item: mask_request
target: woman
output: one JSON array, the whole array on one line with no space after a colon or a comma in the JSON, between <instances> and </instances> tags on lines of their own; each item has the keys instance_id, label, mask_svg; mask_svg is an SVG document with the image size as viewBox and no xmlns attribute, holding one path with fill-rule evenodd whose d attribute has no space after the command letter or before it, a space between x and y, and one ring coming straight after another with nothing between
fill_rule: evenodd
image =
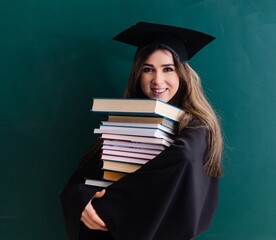
<instances>
[{"instance_id":1,"label":"woman","mask_svg":"<svg viewBox=\"0 0 276 240\"><path fill-rule=\"evenodd\" d=\"M173 144L134 173L128 175L104 190L94 187L83 185L84 178L102 178L101 161L99 160L101 141L97 141L82 159L79 167L70 179L61 196L67 229L70 240L85 239L154 240L165 240L192 239L208 229L217 206L218 194L218 178L222 175L221 166L222 141L219 124L212 108L204 96L199 77L192 69L187 62L195 53L215 38L208 35L191 30L164 25L148 23L139 23L121 33L114 39L130 44L138 46L125 95L126 98L147 98L158 99L184 109L185 113L178 126L178 134Z\"/></svg>"}]
</instances>

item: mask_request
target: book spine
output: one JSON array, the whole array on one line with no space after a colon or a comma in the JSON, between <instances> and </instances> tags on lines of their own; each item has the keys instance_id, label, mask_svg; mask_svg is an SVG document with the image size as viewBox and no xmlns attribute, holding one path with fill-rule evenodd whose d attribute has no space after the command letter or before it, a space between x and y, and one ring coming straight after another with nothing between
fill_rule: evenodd
<instances>
[{"instance_id":1,"label":"book spine","mask_svg":"<svg viewBox=\"0 0 276 240\"><path fill-rule=\"evenodd\" d=\"M101 155L101 159L103 160L107 160L117 162L125 163L136 164L140 164L142 165L149 161L151 159L146 159L127 157L123 156L109 155L104 153Z\"/></svg>"},{"instance_id":2,"label":"book spine","mask_svg":"<svg viewBox=\"0 0 276 240\"><path fill-rule=\"evenodd\" d=\"M137 153L141 153L155 155L159 155L157 154L161 153L161 150L156 150L143 148L133 147L128 147L108 145L104 143L103 144L102 149L105 150L111 150L124 152Z\"/></svg>"}]
</instances>

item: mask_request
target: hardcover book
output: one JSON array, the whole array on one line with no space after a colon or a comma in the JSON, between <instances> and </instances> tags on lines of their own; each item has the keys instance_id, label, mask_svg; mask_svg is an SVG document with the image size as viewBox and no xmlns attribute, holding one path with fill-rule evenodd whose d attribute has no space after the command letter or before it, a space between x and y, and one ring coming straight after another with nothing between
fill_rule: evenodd
<instances>
[{"instance_id":1,"label":"hardcover book","mask_svg":"<svg viewBox=\"0 0 276 240\"><path fill-rule=\"evenodd\" d=\"M104 170L103 179L109 181L117 181L128 174L125 173L112 171Z\"/></svg>"},{"instance_id":2,"label":"hardcover book","mask_svg":"<svg viewBox=\"0 0 276 240\"><path fill-rule=\"evenodd\" d=\"M122 140L118 140L107 139L103 140L103 146L108 146L121 147L125 147L137 149L143 149L154 150L158 151L158 152L163 150L167 147L163 146L165 145L157 144L144 143L138 142L134 142Z\"/></svg>"},{"instance_id":3,"label":"hardcover book","mask_svg":"<svg viewBox=\"0 0 276 240\"><path fill-rule=\"evenodd\" d=\"M113 183L112 181L100 180L90 179L86 179L85 182L86 185L90 185L100 187L107 187Z\"/></svg>"},{"instance_id":4,"label":"hardcover book","mask_svg":"<svg viewBox=\"0 0 276 240\"><path fill-rule=\"evenodd\" d=\"M105 139L118 140L122 140L132 142L145 143L154 144L163 145L167 147L169 147L171 144L171 142L164 140L166 139L151 137L131 136L129 135L111 134L107 134L103 133L102 135L101 133L101 138Z\"/></svg>"},{"instance_id":5,"label":"hardcover book","mask_svg":"<svg viewBox=\"0 0 276 240\"><path fill-rule=\"evenodd\" d=\"M138 115L161 116L178 122L181 118L184 113L184 111L174 106L159 100L151 99L104 99L95 98L93 101L91 110L97 112L108 112L110 116L113 112L118 114L123 113Z\"/></svg>"},{"instance_id":6,"label":"hardcover book","mask_svg":"<svg viewBox=\"0 0 276 240\"><path fill-rule=\"evenodd\" d=\"M119 151L125 153L123 152L138 153L149 154L153 155L157 155L162 152L161 151L161 150L148 149L144 148L130 147L119 146L107 145L103 143L102 149L105 150L110 150Z\"/></svg>"},{"instance_id":7,"label":"hardcover book","mask_svg":"<svg viewBox=\"0 0 276 240\"><path fill-rule=\"evenodd\" d=\"M114 126L123 127L141 128L158 129L159 129L163 131L172 135L176 134L174 133L176 132L172 129L168 127L161 124L149 123L136 123L122 122L118 122L102 121L102 125L105 126L111 126L116 127Z\"/></svg>"},{"instance_id":8,"label":"hardcover book","mask_svg":"<svg viewBox=\"0 0 276 240\"><path fill-rule=\"evenodd\" d=\"M108 121L111 122L118 122L133 123L137 124L141 123L150 124L160 124L169 128L174 129L176 128L177 124L176 122L166 118L162 117L138 116L117 115L116 115L109 115L108 117Z\"/></svg>"},{"instance_id":9,"label":"hardcover book","mask_svg":"<svg viewBox=\"0 0 276 240\"><path fill-rule=\"evenodd\" d=\"M123 127L103 126L99 126L101 127L97 129L94 129L94 133L102 134L106 133L107 134L129 135L134 136L140 136L151 137L162 138L169 142L173 143L173 136L162 131L158 129L142 128Z\"/></svg>"},{"instance_id":10,"label":"hardcover book","mask_svg":"<svg viewBox=\"0 0 276 240\"><path fill-rule=\"evenodd\" d=\"M129 173L133 172L139 169L142 165L140 164L135 164L119 162L111 161L107 161L107 160L103 162L103 169L106 170L116 171L120 172Z\"/></svg>"},{"instance_id":11,"label":"hardcover book","mask_svg":"<svg viewBox=\"0 0 276 240\"><path fill-rule=\"evenodd\" d=\"M143 165L144 164L151 159L144 159L132 157L124 156L118 156L114 155L102 154L101 159L105 161L104 162L107 160L110 161L126 163L130 163Z\"/></svg>"}]
</instances>

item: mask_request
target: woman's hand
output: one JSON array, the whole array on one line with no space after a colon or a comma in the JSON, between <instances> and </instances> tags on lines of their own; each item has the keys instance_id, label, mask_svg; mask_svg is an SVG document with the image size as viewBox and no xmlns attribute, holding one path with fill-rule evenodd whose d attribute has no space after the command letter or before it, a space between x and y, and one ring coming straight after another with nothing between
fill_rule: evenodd
<instances>
[{"instance_id":1,"label":"woman's hand","mask_svg":"<svg viewBox=\"0 0 276 240\"><path fill-rule=\"evenodd\" d=\"M101 190L103 191L98 191L92 198L86 206L82 213L81 218L81 220L87 227L91 229L96 230L108 231L108 230L105 224L101 218L100 218L95 210L92 205L91 201L95 198L99 198L103 197L105 193L105 189Z\"/></svg>"}]
</instances>

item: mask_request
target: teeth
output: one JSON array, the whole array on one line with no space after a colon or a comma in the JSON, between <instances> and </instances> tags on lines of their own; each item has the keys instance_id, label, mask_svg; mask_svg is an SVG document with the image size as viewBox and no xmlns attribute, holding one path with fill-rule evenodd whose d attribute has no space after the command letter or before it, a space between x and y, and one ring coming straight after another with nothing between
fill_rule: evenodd
<instances>
[{"instance_id":1,"label":"teeth","mask_svg":"<svg viewBox=\"0 0 276 240\"><path fill-rule=\"evenodd\" d=\"M165 91L167 89L152 89L153 92L157 93L161 93Z\"/></svg>"}]
</instances>

